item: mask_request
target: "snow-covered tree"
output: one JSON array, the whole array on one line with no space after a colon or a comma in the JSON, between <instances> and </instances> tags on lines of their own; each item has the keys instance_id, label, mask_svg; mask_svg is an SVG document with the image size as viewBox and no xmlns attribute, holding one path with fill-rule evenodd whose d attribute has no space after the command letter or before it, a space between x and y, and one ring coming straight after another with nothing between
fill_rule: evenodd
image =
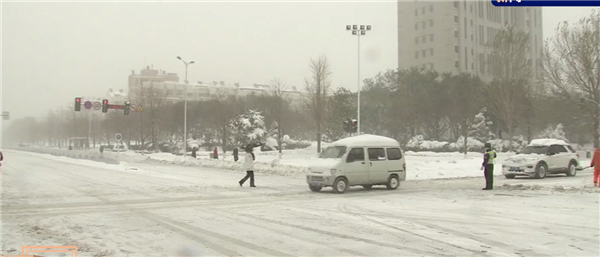
<instances>
[{"instance_id":1,"label":"snow-covered tree","mask_svg":"<svg viewBox=\"0 0 600 257\"><path fill-rule=\"evenodd\" d=\"M236 146L244 146L250 143L263 142L267 135L267 131L264 120L264 116L258 111L254 110L250 110L230 121L230 127L232 134L233 139Z\"/></svg>"},{"instance_id":2,"label":"snow-covered tree","mask_svg":"<svg viewBox=\"0 0 600 257\"><path fill-rule=\"evenodd\" d=\"M473 138L479 141L484 143L490 140L494 139L494 135L490 128L492 122L486 119L484 114L486 110L484 107L480 113L475 116L473 123L470 127L469 132L469 137Z\"/></svg>"},{"instance_id":3,"label":"snow-covered tree","mask_svg":"<svg viewBox=\"0 0 600 257\"><path fill-rule=\"evenodd\" d=\"M537 137L538 138L544 138L557 139L562 140L566 142L569 142L564 131L563 130L563 125L559 124L554 128L549 124L547 128L540 133Z\"/></svg>"}]
</instances>

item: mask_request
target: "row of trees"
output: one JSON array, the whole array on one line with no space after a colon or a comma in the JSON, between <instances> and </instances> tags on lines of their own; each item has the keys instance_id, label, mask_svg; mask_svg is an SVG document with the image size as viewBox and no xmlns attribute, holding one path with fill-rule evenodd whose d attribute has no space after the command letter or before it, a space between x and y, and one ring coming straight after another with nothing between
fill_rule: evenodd
<instances>
[{"instance_id":1,"label":"row of trees","mask_svg":"<svg viewBox=\"0 0 600 257\"><path fill-rule=\"evenodd\" d=\"M503 30L486 46L490 57L488 63L492 80L484 82L474 75L442 73L427 69L388 70L365 80L361 96L361 132L389 136L405 143L418 134L429 140L464 140L465 146L469 137L477 137L486 140L497 138L511 141L518 135L524 135L530 139L551 125L563 124L567 139L582 144L591 140L599 147L598 134L600 110L600 13L594 12L591 16L583 19L573 26L565 22L558 25L555 36L546 42L543 58L540 63L544 77L535 81L529 54L530 36L509 26ZM191 138L201 140L205 145L230 147L252 140L274 139L280 150L286 135L295 139L316 140L320 152L321 140L333 141L346 136L343 120L356 117L357 95L343 87L332 90L331 65L325 54L309 61L310 77L305 79L305 98L303 103L293 103L285 95L286 83L278 78L272 80L267 94L240 98L227 92L209 101L188 103L188 131ZM175 144L183 139L183 102L168 104L165 96L151 86L132 93L132 102L142 103L144 111L125 116L120 113L109 113L103 120L93 119L91 136L97 140L106 139L114 133L123 133L127 141L158 149L160 143ZM52 142L70 135L87 135L85 116L64 110L51 113L46 120L26 119L16 121L11 128L11 138L19 141L44 140ZM494 133L480 133L472 128L485 124ZM245 119L260 116L260 122L244 127ZM247 138L250 133L263 138ZM256 133L257 128L265 133Z\"/></svg>"}]
</instances>

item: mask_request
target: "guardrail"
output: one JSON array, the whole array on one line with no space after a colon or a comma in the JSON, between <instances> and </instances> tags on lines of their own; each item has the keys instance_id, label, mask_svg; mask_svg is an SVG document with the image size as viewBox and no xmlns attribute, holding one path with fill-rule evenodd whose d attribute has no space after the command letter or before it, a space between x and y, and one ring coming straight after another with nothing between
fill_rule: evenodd
<instances>
[{"instance_id":1,"label":"guardrail","mask_svg":"<svg viewBox=\"0 0 600 257\"><path fill-rule=\"evenodd\" d=\"M102 153L91 151L69 150L46 148L24 147L19 147L17 148L10 148L11 150L31 152L43 154L49 154L49 155L66 157L76 159L81 159L94 161L101 162L109 164L119 164L119 161L117 159L107 156Z\"/></svg>"}]
</instances>

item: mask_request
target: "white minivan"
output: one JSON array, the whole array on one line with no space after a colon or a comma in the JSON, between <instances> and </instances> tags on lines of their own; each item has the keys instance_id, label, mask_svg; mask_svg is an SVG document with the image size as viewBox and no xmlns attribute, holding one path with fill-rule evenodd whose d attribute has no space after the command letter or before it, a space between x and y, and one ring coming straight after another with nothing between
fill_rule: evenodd
<instances>
[{"instance_id":1,"label":"white minivan","mask_svg":"<svg viewBox=\"0 0 600 257\"><path fill-rule=\"evenodd\" d=\"M351 186L362 186L366 189L370 189L373 185L386 185L388 189L395 189L399 186L400 182L406 180L406 170L405 159L399 143L394 139L386 137L373 135L360 135L339 140L335 142L325 149L320 155L318 160L309 165L309 173L307 176L307 182L310 189L314 192L318 192L324 187L332 187L335 193L343 193Z\"/></svg>"}]
</instances>

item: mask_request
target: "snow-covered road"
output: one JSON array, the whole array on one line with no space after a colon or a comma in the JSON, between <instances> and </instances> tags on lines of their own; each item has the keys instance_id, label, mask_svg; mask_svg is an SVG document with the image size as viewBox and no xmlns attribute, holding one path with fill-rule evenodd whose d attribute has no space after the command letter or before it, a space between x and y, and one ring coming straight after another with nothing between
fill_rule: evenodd
<instances>
[{"instance_id":1,"label":"snow-covered road","mask_svg":"<svg viewBox=\"0 0 600 257\"><path fill-rule=\"evenodd\" d=\"M541 180L496 178L496 191L480 191L485 181L481 178L405 181L396 192L378 188L368 191L356 187L341 196L326 190L321 193L310 193L303 177L278 176L257 174L257 188L240 188L237 182L244 174L238 171L214 170L139 162L129 164L125 167L16 151L6 151L7 159L2 168L2 254L20 255L21 247L27 245L74 245L79 247L79 256L479 256L600 256L600 219L599 190L581 187L590 184L591 172L582 171L575 177L558 177ZM575 187L563 189L557 186Z\"/></svg>"}]
</instances>

